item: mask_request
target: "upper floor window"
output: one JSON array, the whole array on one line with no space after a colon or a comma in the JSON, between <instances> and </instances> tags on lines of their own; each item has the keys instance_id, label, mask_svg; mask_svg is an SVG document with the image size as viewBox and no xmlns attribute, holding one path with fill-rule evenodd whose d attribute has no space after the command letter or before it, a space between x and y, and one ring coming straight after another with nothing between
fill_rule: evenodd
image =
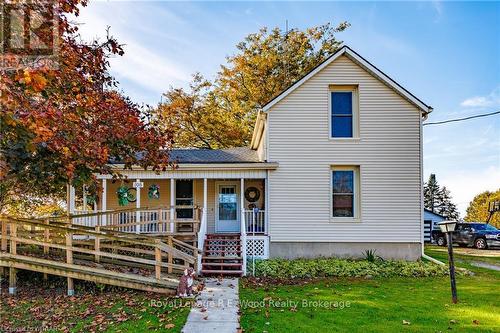
<instances>
[{"instance_id":1,"label":"upper floor window","mask_svg":"<svg viewBox=\"0 0 500 333\"><path fill-rule=\"evenodd\" d=\"M357 88L352 86L332 86L330 93L331 94L330 99L331 104L330 109L330 113L331 117L330 122L330 138L352 138L357 136L357 95L356 97Z\"/></svg>"}]
</instances>

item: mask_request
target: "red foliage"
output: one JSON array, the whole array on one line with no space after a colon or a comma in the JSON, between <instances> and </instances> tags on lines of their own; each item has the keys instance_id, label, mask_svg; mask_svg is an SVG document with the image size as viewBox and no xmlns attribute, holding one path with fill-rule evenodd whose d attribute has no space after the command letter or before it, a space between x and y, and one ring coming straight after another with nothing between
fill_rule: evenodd
<instances>
[{"instance_id":1,"label":"red foliage","mask_svg":"<svg viewBox=\"0 0 500 333\"><path fill-rule=\"evenodd\" d=\"M123 161L127 169L136 164L155 169L165 168L169 162L166 150L171 146L172 134L170 130L161 129L150 119L148 110L142 110L128 99L114 90L117 83L108 71L110 55L123 55L122 46L110 35L102 42L82 43L79 38L77 26L70 23L67 18L68 14L78 15L78 5L86 5L86 0L59 0L56 10L59 27L59 45L57 69L47 65L20 67L14 70L2 71L0 84L1 130L2 134L0 142L3 159L0 168L0 178L15 177L22 183L28 182L36 189L48 192L58 191L66 182L88 183L94 173L114 173L107 163L111 157ZM26 6L43 6L44 0L36 0ZM141 160L137 158L139 152L142 156ZM46 38L50 38L48 31Z\"/></svg>"}]
</instances>

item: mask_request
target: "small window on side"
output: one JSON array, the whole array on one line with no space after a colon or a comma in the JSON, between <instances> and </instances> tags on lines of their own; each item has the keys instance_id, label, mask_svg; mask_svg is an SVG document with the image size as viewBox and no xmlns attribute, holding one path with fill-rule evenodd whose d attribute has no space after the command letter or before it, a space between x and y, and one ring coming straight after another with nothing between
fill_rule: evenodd
<instances>
[{"instance_id":1,"label":"small window on side","mask_svg":"<svg viewBox=\"0 0 500 333\"><path fill-rule=\"evenodd\" d=\"M331 194L332 192L331 205L332 209L331 216L334 220L345 220L351 221L360 217L360 194L359 167L355 166L339 166L337 167L333 167L331 173Z\"/></svg>"}]
</instances>

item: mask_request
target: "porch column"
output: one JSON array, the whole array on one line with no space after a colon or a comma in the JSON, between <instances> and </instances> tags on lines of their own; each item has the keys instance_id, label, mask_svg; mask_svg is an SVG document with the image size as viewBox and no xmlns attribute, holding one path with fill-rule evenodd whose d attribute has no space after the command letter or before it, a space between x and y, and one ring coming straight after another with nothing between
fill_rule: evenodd
<instances>
[{"instance_id":1,"label":"porch column","mask_svg":"<svg viewBox=\"0 0 500 333\"><path fill-rule=\"evenodd\" d=\"M102 181L102 185L101 204L101 212L106 212L107 208L107 182L105 178L103 178ZM106 214L102 214L101 217L101 225L106 225Z\"/></svg>"},{"instance_id":2,"label":"porch column","mask_svg":"<svg viewBox=\"0 0 500 333\"><path fill-rule=\"evenodd\" d=\"M142 188L140 179L136 179L136 209L137 207L136 216L136 233L140 233L140 229L141 225L140 226L141 218L141 213L139 209L140 209L141 205L141 186Z\"/></svg>"},{"instance_id":3,"label":"porch column","mask_svg":"<svg viewBox=\"0 0 500 333\"><path fill-rule=\"evenodd\" d=\"M88 186L84 185L82 187L82 198L83 210L86 214L87 210L87 187Z\"/></svg>"},{"instance_id":4,"label":"porch column","mask_svg":"<svg viewBox=\"0 0 500 333\"><path fill-rule=\"evenodd\" d=\"M207 188L208 188L207 182L207 178L204 178L203 181L203 201L202 218L205 222L205 227L207 227L207 215L208 197L208 192ZM202 231L205 233L207 232L207 228L204 228L206 229Z\"/></svg>"},{"instance_id":5,"label":"porch column","mask_svg":"<svg viewBox=\"0 0 500 333\"><path fill-rule=\"evenodd\" d=\"M203 178L203 200L202 215L200 223L200 227L198 233L198 238L197 243L199 252L197 262L198 273L201 272L202 266L202 257L204 246L205 236L207 232L207 227L208 223L207 218L207 207L208 203L207 184L207 178Z\"/></svg>"},{"instance_id":6,"label":"porch column","mask_svg":"<svg viewBox=\"0 0 500 333\"><path fill-rule=\"evenodd\" d=\"M68 211L69 214L73 214L75 210L75 190L74 186L70 185L69 186L69 196L67 205Z\"/></svg>"},{"instance_id":7,"label":"porch column","mask_svg":"<svg viewBox=\"0 0 500 333\"><path fill-rule=\"evenodd\" d=\"M172 176L172 178L170 178L170 232L173 233L174 233L175 226L174 222L175 218L175 180Z\"/></svg>"},{"instance_id":8,"label":"porch column","mask_svg":"<svg viewBox=\"0 0 500 333\"><path fill-rule=\"evenodd\" d=\"M264 229L265 235L269 235L269 216L270 212L269 197L269 192L270 194L269 187L269 170L266 170L266 176L264 184L264 194L265 212L264 216L265 220L264 226L266 227Z\"/></svg>"},{"instance_id":9,"label":"porch column","mask_svg":"<svg viewBox=\"0 0 500 333\"><path fill-rule=\"evenodd\" d=\"M243 275L246 275L246 255L247 257L246 248L246 226L244 208L244 187L245 183L244 182L244 178L240 178L240 204L241 220L240 224L241 238L242 260L242 265Z\"/></svg>"}]
</instances>

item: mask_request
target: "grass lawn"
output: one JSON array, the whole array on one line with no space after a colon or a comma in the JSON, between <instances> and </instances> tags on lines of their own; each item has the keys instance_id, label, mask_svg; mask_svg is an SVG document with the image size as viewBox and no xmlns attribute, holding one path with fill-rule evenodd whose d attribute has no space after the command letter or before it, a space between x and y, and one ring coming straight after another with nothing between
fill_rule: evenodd
<instances>
[{"instance_id":1,"label":"grass lawn","mask_svg":"<svg viewBox=\"0 0 500 333\"><path fill-rule=\"evenodd\" d=\"M500 265L500 250L480 250L469 248L458 247L454 247L454 257L458 262L462 262L469 263L474 261L477 262L482 262L496 265ZM428 245L425 250L426 254L431 256L442 261L447 261L447 247L441 247L432 245Z\"/></svg>"},{"instance_id":2,"label":"grass lawn","mask_svg":"<svg viewBox=\"0 0 500 333\"><path fill-rule=\"evenodd\" d=\"M2 284L2 293L0 303L0 332L20 331L67 332L149 332L153 331L170 332L180 332L186 320L190 307L185 301L157 294L128 290L120 288L106 287L84 282L75 282L76 296L72 297L65 296L65 280L57 277L50 277L48 282L43 282L39 274L28 272L19 272L18 293L13 297L6 294L8 285Z\"/></svg>"},{"instance_id":3,"label":"grass lawn","mask_svg":"<svg viewBox=\"0 0 500 333\"><path fill-rule=\"evenodd\" d=\"M343 332L443 332L447 331L464 332L500 332L500 308L498 288L500 284L500 272L474 267L467 263L467 256L458 265L476 272L474 276L464 276L457 279L459 304L451 304L449 279L445 277L431 278L353 279L296 282L292 285L277 285L249 280L242 280L240 284L240 297L242 301L242 325L246 333L255 332L324 332L328 331ZM436 258L445 261L446 252L437 252ZM321 301L331 302L322 304L307 303L304 307L302 301L308 302ZM288 301L281 309L275 304L281 301ZM260 307L263 300L269 306ZM291 301L299 302L295 308ZM428 254L434 255L431 249Z\"/></svg>"}]
</instances>

